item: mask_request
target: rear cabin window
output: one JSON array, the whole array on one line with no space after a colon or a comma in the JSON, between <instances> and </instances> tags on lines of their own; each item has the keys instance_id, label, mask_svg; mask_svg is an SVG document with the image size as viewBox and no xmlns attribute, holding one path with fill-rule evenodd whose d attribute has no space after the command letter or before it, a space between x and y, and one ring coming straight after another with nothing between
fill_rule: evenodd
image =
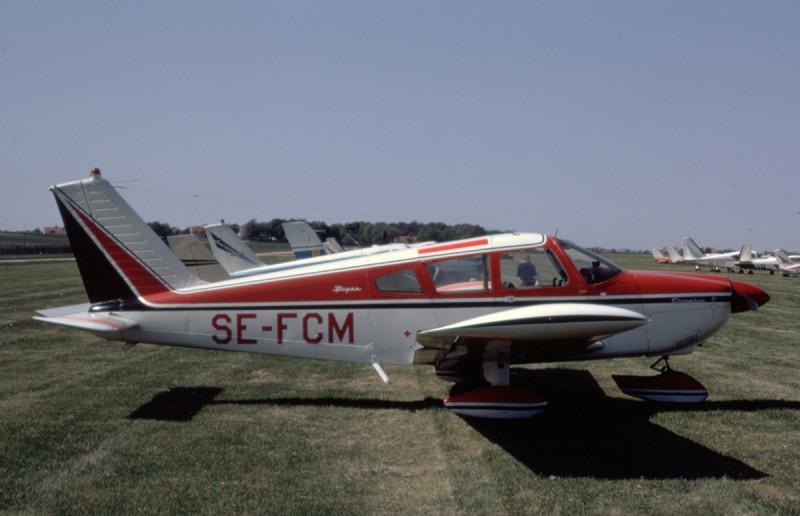
<instances>
[{"instance_id":1,"label":"rear cabin window","mask_svg":"<svg viewBox=\"0 0 800 516\"><path fill-rule=\"evenodd\" d=\"M532 248L503 253L500 260L500 266L502 283L505 288L513 288L528 289L548 287L558 287L566 285L568 277L563 268L550 250L539 248Z\"/></svg>"},{"instance_id":2,"label":"rear cabin window","mask_svg":"<svg viewBox=\"0 0 800 516\"><path fill-rule=\"evenodd\" d=\"M476 256L462 257L434 262L427 265L430 274L437 292L446 294L455 293L484 291L488 290L488 283L489 277L486 265L486 256Z\"/></svg>"},{"instance_id":3,"label":"rear cabin window","mask_svg":"<svg viewBox=\"0 0 800 516\"><path fill-rule=\"evenodd\" d=\"M375 284L378 290L384 292L414 293L418 293L422 292L420 284L412 268L408 268L385 275L375 279Z\"/></svg>"}]
</instances>

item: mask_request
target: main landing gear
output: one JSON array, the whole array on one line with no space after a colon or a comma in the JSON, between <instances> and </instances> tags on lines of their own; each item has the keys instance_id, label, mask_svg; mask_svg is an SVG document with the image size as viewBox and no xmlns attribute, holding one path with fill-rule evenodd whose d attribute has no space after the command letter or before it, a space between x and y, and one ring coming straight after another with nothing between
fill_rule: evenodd
<instances>
[{"instance_id":1,"label":"main landing gear","mask_svg":"<svg viewBox=\"0 0 800 516\"><path fill-rule=\"evenodd\" d=\"M649 401L675 403L696 403L704 401L708 395L708 391L699 381L687 374L671 369L668 356L663 356L650 367L661 373L655 376L611 375L622 392L628 395Z\"/></svg>"},{"instance_id":2,"label":"main landing gear","mask_svg":"<svg viewBox=\"0 0 800 516\"><path fill-rule=\"evenodd\" d=\"M528 418L543 412L547 407L547 401L539 394L529 389L510 386L510 362L507 350L496 351L493 359L480 362L479 369L473 377L482 377L490 386L467 391L446 398L443 402L446 407L459 415L471 417L499 419L517 419ZM436 373L439 378L457 381L465 377L438 367Z\"/></svg>"},{"instance_id":3,"label":"main landing gear","mask_svg":"<svg viewBox=\"0 0 800 516\"><path fill-rule=\"evenodd\" d=\"M539 394L529 389L510 386L510 364L508 360L502 359L483 361L467 375L462 371L452 371L440 366L436 371L437 377L474 386L477 380L490 385L450 396L443 401L447 408L460 415L479 418L512 419L528 418L543 412L547 407L547 401ZM670 403L696 403L704 401L709 393L702 384L688 374L673 370L670 366L668 356L664 356L650 366L660 373L654 376L612 375L614 380L623 393L648 401Z\"/></svg>"}]
</instances>

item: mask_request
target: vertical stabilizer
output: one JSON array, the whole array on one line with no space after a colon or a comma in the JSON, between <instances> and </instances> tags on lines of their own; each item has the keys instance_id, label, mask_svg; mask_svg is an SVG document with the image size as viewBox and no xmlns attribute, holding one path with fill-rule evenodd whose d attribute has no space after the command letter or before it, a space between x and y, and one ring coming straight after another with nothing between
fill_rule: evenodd
<instances>
[{"instance_id":1,"label":"vertical stabilizer","mask_svg":"<svg viewBox=\"0 0 800 516\"><path fill-rule=\"evenodd\" d=\"M752 263L753 256L751 244L744 244L741 249L739 254L738 263Z\"/></svg>"},{"instance_id":2,"label":"vertical stabilizer","mask_svg":"<svg viewBox=\"0 0 800 516\"><path fill-rule=\"evenodd\" d=\"M688 261L697 259L703 257L704 254L697 244L695 243L693 239L689 237L686 237L682 239L684 251L684 258Z\"/></svg>"},{"instance_id":3,"label":"vertical stabilizer","mask_svg":"<svg viewBox=\"0 0 800 516\"><path fill-rule=\"evenodd\" d=\"M180 259L193 275L207 282L216 282L225 280L231 278L214 257L208 247L202 243L196 235L193 234L169 235L167 241L170 248L176 256Z\"/></svg>"},{"instance_id":4,"label":"vertical stabilizer","mask_svg":"<svg viewBox=\"0 0 800 516\"><path fill-rule=\"evenodd\" d=\"M300 221L294 221L290 222L284 222L282 225L285 235L297 259L313 257L327 254L325 249L321 241L316 233L307 222Z\"/></svg>"},{"instance_id":5,"label":"vertical stabilizer","mask_svg":"<svg viewBox=\"0 0 800 516\"><path fill-rule=\"evenodd\" d=\"M785 250L781 249L775 249L774 253L779 263L783 266L787 266L796 265L789 257Z\"/></svg>"},{"instance_id":6,"label":"vertical stabilizer","mask_svg":"<svg viewBox=\"0 0 800 516\"><path fill-rule=\"evenodd\" d=\"M672 263L683 263L684 259L679 252L675 247L668 247L668 252L671 264Z\"/></svg>"},{"instance_id":7,"label":"vertical stabilizer","mask_svg":"<svg viewBox=\"0 0 800 516\"><path fill-rule=\"evenodd\" d=\"M265 265L255 254L234 232L229 226L223 223L204 226L213 255L222 267L230 274L264 266Z\"/></svg>"},{"instance_id":8,"label":"vertical stabilizer","mask_svg":"<svg viewBox=\"0 0 800 516\"><path fill-rule=\"evenodd\" d=\"M90 178L51 187L63 219L90 301L97 302L115 299L126 299L173 289L178 289L201 283L188 270L166 245L120 196L110 183L102 178L98 169L94 169Z\"/></svg>"},{"instance_id":9,"label":"vertical stabilizer","mask_svg":"<svg viewBox=\"0 0 800 516\"><path fill-rule=\"evenodd\" d=\"M340 244L332 237L328 237L323 245L327 254L334 254L344 252L344 250Z\"/></svg>"}]
</instances>

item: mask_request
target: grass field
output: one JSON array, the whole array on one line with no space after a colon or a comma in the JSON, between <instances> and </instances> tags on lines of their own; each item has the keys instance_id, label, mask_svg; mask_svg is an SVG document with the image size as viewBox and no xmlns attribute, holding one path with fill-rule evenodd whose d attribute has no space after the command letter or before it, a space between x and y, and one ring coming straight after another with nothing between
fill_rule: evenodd
<instances>
[{"instance_id":1,"label":"grass field","mask_svg":"<svg viewBox=\"0 0 800 516\"><path fill-rule=\"evenodd\" d=\"M430 368L386 367L394 383L385 386L369 366L140 345L124 353L120 345L30 320L35 309L81 302L85 299L75 263L0 264L0 512L17 514L198 513L382 514L389 513L448 514L800 514L800 280L764 275L738 276L768 289L773 300L760 311L735 315L722 331L691 356L673 358L673 366L700 379L711 392L708 402L690 406L653 405L621 395L612 382L611 373L647 374L650 358L552 364L519 368L515 381L530 384L550 400L550 410L526 422L468 421L444 410L439 403L452 385L435 379ZM688 270L679 266L658 266L642 254L611 257L625 267Z\"/></svg>"}]
</instances>

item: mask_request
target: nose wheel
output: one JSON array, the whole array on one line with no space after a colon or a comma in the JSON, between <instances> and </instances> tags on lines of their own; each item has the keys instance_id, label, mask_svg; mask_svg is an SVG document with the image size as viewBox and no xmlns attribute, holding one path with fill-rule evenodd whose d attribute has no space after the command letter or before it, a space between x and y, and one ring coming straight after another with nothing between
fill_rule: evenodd
<instances>
[{"instance_id":1,"label":"nose wheel","mask_svg":"<svg viewBox=\"0 0 800 516\"><path fill-rule=\"evenodd\" d=\"M704 401L708 395L706 388L697 380L688 374L673 370L669 362L669 356L664 355L649 367L660 372L656 376L611 375L615 382L623 393L635 397L648 401L671 403L696 403Z\"/></svg>"}]
</instances>

